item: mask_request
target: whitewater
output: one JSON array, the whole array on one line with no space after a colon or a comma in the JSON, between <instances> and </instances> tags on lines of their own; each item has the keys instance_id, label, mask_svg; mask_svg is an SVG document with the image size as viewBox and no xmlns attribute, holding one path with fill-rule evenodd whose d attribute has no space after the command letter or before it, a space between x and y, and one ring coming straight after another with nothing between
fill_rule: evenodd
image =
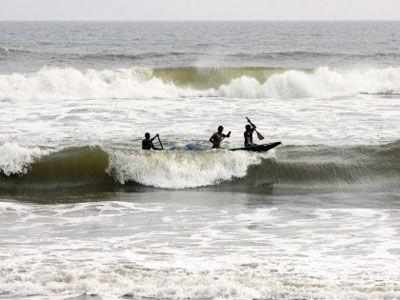
<instances>
[{"instance_id":1,"label":"whitewater","mask_svg":"<svg viewBox=\"0 0 400 300\"><path fill-rule=\"evenodd\" d=\"M253 77L245 73L250 73L248 68L227 69L221 68L208 69L204 68L157 70L140 67L133 67L126 69L104 70L65 68L53 68L45 67L37 72L29 73L15 73L0 76L1 100L15 100L78 99L95 99L110 98L114 99L139 98L178 98L201 97L214 97L254 99L273 98L271 99L332 98L350 96L356 96L361 93L369 94L395 95L400 93L400 68L372 68L348 70L344 69L340 70L323 67L312 70L279 70L258 68L250 72L258 78ZM213 88L211 81L208 88L204 77L209 75L218 77L222 84ZM195 80L184 83L179 81L182 71L187 76L192 76ZM195 88L199 84L203 85L203 89Z\"/></svg>"},{"instance_id":2,"label":"whitewater","mask_svg":"<svg viewBox=\"0 0 400 300\"><path fill-rule=\"evenodd\" d=\"M152 299L228 299L232 300L253 299L293 300L298 299L400 299L400 193L400 142L398 124L400 117L400 22L186 22L180 23L0 22L0 299L61 299L65 300ZM266 138L256 143L283 142L280 146L266 153L253 153L228 150L242 146L247 115ZM209 138L220 124L233 133L220 150L210 149ZM160 135L165 151L144 151L139 148L145 132Z\"/></svg>"}]
</instances>

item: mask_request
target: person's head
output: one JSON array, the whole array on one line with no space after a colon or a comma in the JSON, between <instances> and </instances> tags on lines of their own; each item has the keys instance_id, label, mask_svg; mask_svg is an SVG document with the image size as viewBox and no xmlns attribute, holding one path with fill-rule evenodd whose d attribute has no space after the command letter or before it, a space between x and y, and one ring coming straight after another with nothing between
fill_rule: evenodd
<instances>
[{"instance_id":1,"label":"person's head","mask_svg":"<svg viewBox=\"0 0 400 300\"><path fill-rule=\"evenodd\" d=\"M248 123L245 127L246 131L250 131L251 129L251 127Z\"/></svg>"},{"instance_id":2,"label":"person's head","mask_svg":"<svg viewBox=\"0 0 400 300\"><path fill-rule=\"evenodd\" d=\"M148 139L150 139L150 133L148 132L145 133L145 138Z\"/></svg>"},{"instance_id":3,"label":"person's head","mask_svg":"<svg viewBox=\"0 0 400 300\"><path fill-rule=\"evenodd\" d=\"M224 128L221 124L218 128L218 132L221 133L223 132Z\"/></svg>"}]
</instances>

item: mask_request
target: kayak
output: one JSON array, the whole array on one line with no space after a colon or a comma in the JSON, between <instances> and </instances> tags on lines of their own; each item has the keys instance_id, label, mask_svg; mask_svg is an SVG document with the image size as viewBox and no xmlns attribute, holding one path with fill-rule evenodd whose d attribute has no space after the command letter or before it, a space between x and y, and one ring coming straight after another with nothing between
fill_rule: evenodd
<instances>
[{"instance_id":1,"label":"kayak","mask_svg":"<svg viewBox=\"0 0 400 300\"><path fill-rule=\"evenodd\" d=\"M280 142L273 142L273 143L257 145L246 147L238 148L234 148L228 150L232 151L242 151L261 152L266 152L271 149L276 147L282 143Z\"/></svg>"}]
</instances>

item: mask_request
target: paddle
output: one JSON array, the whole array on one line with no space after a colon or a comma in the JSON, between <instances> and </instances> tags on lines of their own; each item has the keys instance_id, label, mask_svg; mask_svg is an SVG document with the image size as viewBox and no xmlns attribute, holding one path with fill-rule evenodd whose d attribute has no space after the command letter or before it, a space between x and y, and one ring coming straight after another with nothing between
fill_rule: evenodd
<instances>
[{"instance_id":1,"label":"paddle","mask_svg":"<svg viewBox=\"0 0 400 300\"><path fill-rule=\"evenodd\" d=\"M259 140L263 140L264 138L264 136L255 129L254 129L256 133ZM256 127L247 116L246 119L250 125L253 125L251 126Z\"/></svg>"},{"instance_id":2,"label":"paddle","mask_svg":"<svg viewBox=\"0 0 400 300\"><path fill-rule=\"evenodd\" d=\"M159 143L161 147L161 150L164 150L163 145L158 134L157 133L157 138Z\"/></svg>"}]
</instances>

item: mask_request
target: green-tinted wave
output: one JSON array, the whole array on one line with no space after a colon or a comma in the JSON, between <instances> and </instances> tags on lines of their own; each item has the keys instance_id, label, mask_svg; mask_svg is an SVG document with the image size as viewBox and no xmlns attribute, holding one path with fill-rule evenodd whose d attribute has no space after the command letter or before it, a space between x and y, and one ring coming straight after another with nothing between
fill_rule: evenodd
<instances>
[{"instance_id":1,"label":"green-tinted wave","mask_svg":"<svg viewBox=\"0 0 400 300\"><path fill-rule=\"evenodd\" d=\"M166 82L172 82L176 85L182 87L188 87L196 89L202 89L217 88L224 84L227 84L236 78L239 78L243 76L255 78L257 80L261 83L263 83L273 74L283 73L286 69L255 67L243 67L237 68L233 67L221 68L208 68L204 67L200 68L192 67L185 67L181 68L159 68L153 70L153 75L158 78Z\"/></svg>"},{"instance_id":2,"label":"green-tinted wave","mask_svg":"<svg viewBox=\"0 0 400 300\"><path fill-rule=\"evenodd\" d=\"M233 152L217 152L191 151L189 155L182 151L176 155L160 152L146 153L135 150L127 154L127 160L123 160L123 165L111 163L119 155L121 151L108 150L106 151L99 147L91 147L87 146L67 149L47 155L34 161L28 168L26 174L0 175L0 195L26 195L30 196L35 193L42 195L46 193L59 193L63 196L64 191L73 191L77 193L128 191L139 191L153 189L152 185L146 187L140 179L146 182L146 175L150 176L153 182L164 181L163 175L172 173L165 169L170 165L172 169L190 167L190 174L197 171L201 172L202 176L207 176L207 170L202 169L212 155L232 155L232 159L227 159L224 172L231 170L230 161L246 158L242 155L259 155L254 153L240 154ZM397 186L400 179L400 142L390 144L371 146L341 147L315 146L284 146L276 148L276 157L270 158L261 156L259 160L251 160L244 175L237 179L233 174L230 180L217 180L207 186L198 186L203 188L237 191L271 193L274 187L290 186L290 189L328 187L332 190L359 185L378 186L385 188L389 186ZM118 173L130 171L131 179L121 182L118 178ZM154 166L149 175L146 171L146 165ZM167 179L171 182L182 180L176 177ZM212 179L216 172L211 170L209 175ZM158 173L157 167L161 168Z\"/></svg>"}]
</instances>

